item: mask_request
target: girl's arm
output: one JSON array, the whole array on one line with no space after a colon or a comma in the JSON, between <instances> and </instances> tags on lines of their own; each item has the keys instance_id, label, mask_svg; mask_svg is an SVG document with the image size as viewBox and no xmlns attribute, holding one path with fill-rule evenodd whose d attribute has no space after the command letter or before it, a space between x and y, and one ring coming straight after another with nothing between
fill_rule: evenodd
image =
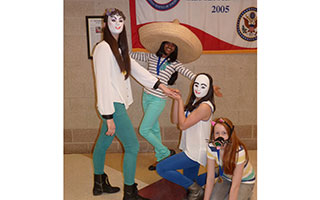
<instances>
[{"instance_id":1,"label":"girl's arm","mask_svg":"<svg viewBox=\"0 0 320 200\"><path fill-rule=\"evenodd\" d=\"M114 108L112 98L110 98L110 94L112 94L111 85L112 78L111 75L111 67L115 67L111 60L112 52L108 44L100 43L96 48L93 54L93 58L95 78L96 83L97 101L98 109L103 118L106 119L108 130L105 134L111 136L115 133L116 128L113 119Z\"/></svg>"},{"instance_id":2,"label":"girl's arm","mask_svg":"<svg viewBox=\"0 0 320 200\"><path fill-rule=\"evenodd\" d=\"M115 63L112 62L112 57L113 53L112 53L111 49L107 43L99 43L95 49L93 55L93 59L95 79L96 84L97 100L97 106L99 111L101 115L105 115L109 117L110 118L112 118L113 113L115 112L112 99L111 97L112 93L111 85L112 79L112 68L117 67Z\"/></svg>"},{"instance_id":3,"label":"girl's arm","mask_svg":"<svg viewBox=\"0 0 320 200\"><path fill-rule=\"evenodd\" d=\"M229 195L229 200L237 200L238 198L238 194L241 182L243 171L245 163L244 161L243 163L236 165L235 169L234 170L232 179L232 183Z\"/></svg>"},{"instance_id":4,"label":"girl's arm","mask_svg":"<svg viewBox=\"0 0 320 200\"><path fill-rule=\"evenodd\" d=\"M207 176L205 189L204 200L209 200L215 183L215 161L216 160L207 158Z\"/></svg>"},{"instance_id":5,"label":"girl's arm","mask_svg":"<svg viewBox=\"0 0 320 200\"><path fill-rule=\"evenodd\" d=\"M190 70L180 63L179 64L176 68L176 71L180 73L182 75L191 80L193 80L195 78L196 74L195 74Z\"/></svg>"},{"instance_id":6,"label":"girl's arm","mask_svg":"<svg viewBox=\"0 0 320 200\"><path fill-rule=\"evenodd\" d=\"M175 99L175 102L173 103L177 103L179 104L175 107L174 105L175 110L174 108L173 112L178 112L176 113L178 114L174 113L171 115L173 116L177 116L178 120L178 125L181 130L184 130L192 126L202 120L206 121L209 120L212 111L211 110L210 106L206 104L200 104L200 106L194 110L193 111L188 117L185 117L184 110L184 104L180 93L175 92L176 95L171 97ZM175 118L173 120L177 118L175 117Z\"/></svg>"},{"instance_id":7,"label":"girl's arm","mask_svg":"<svg viewBox=\"0 0 320 200\"><path fill-rule=\"evenodd\" d=\"M154 86L158 80L158 79L151 74L148 70L141 66L138 62L131 58L131 75L141 84L145 87L149 88L149 89L154 87Z\"/></svg>"},{"instance_id":8,"label":"girl's arm","mask_svg":"<svg viewBox=\"0 0 320 200\"><path fill-rule=\"evenodd\" d=\"M174 92L163 84L147 70L138 63L138 62L131 58L131 74L138 82L144 86L144 87L157 89L158 88L162 90L165 94L169 96L173 96L174 94Z\"/></svg>"},{"instance_id":9,"label":"girl's arm","mask_svg":"<svg viewBox=\"0 0 320 200\"><path fill-rule=\"evenodd\" d=\"M173 124L178 124L178 108L179 104L177 99L176 101L174 98L173 102L173 106L171 114L171 119Z\"/></svg>"},{"instance_id":10,"label":"girl's arm","mask_svg":"<svg viewBox=\"0 0 320 200\"><path fill-rule=\"evenodd\" d=\"M214 86L214 94L219 97L222 97L223 96L221 92L220 91L221 88L218 86L214 85L213 88Z\"/></svg>"},{"instance_id":11,"label":"girl's arm","mask_svg":"<svg viewBox=\"0 0 320 200\"><path fill-rule=\"evenodd\" d=\"M209 120L212 111L211 110L210 106L206 104L200 104L200 106L194 110L193 111L188 117L185 117L184 111L184 107L182 99L177 102L179 102L178 111L178 123L179 127L181 130L185 130L202 120L205 121Z\"/></svg>"},{"instance_id":12,"label":"girl's arm","mask_svg":"<svg viewBox=\"0 0 320 200\"><path fill-rule=\"evenodd\" d=\"M138 61L147 62L149 58L150 54L149 53L141 52L134 52L130 51L130 57Z\"/></svg>"}]
</instances>

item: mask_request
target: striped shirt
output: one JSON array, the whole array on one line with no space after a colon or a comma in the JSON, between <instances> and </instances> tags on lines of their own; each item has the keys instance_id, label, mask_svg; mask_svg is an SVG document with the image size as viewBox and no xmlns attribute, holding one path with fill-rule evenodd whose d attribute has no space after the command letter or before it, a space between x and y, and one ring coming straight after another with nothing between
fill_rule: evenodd
<instances>
[{"instance_id":1,"label":"striped shirt","mask_svg":"<svg viewBox=\"0 0 320 200\"><path fill-rule=\"evenodd\" d=\"M246 163L243 170L242 178L241 182L247 184L251 184L255 182L255 173L253 168L250 162L246 161L246 154L244 148L240 147L237 153L237 161L236 165L242 164L242 163L246 162ZM215 161L216 168L219 168L219 164L221 166L223 166L222 160L221 156L219 161L218 156L218 150L214 147L212 143L209 143L207 150L207 158L210 159L214 159ZM226 179L231 182L232 182L232 175L227 174L223 173L222 177Z\"/></svg>"},{"instance_id":2,"label":"striped shirt","mask_svg":"<svg viewBox=\"0 0 320 200\"><path fill-rule=\"evenodd\" d=\"M147 62L148 64L148 71L153 75L160 80L160 82L167 86L168 86L168 81L173 73L176 71L178 72L189 79L192 80L194 79L196 75L188 69L183 66L179 61L169 62L165 61L161 66L159 71L159 75L157 75L157 65L159 58L156 54L151 53L139 52L130 52L130 56L134 59L138 61ZM163 93L161 89L154 89L144 88L144 90L147 94L151 94L160 98L166 99L164 98L168 97ZM163 62L164 58L160 58L159 64Z\"/></svg>"}]
</instances>

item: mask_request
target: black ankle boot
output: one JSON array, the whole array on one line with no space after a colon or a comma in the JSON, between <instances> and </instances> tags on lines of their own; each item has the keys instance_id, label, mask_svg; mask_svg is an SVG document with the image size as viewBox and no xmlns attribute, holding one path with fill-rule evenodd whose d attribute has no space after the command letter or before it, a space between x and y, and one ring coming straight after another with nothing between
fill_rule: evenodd
<instances>
[{"instance_id":1,"label":"black ankle boot","mask_svg":"<svg viewBox=\"0 0 320 200\"><path fill-rule=\"evenodd\" d=\"M135 183L132 185L126 185L125 183L124 188L124 195L123 200L151 200L140 196L139 194L138 196L137 184Z\"/></svg>"},{"instance_id":2,"label":"black ankle boot","mask_svg":"<svg viewBox=\"0 0 320 200\"><path fill-rule=\"evenodd\" d=\"M204 191L202 187L200 186L195 182L190 186L188 187L188 191L187 200L202 200L204 197Z\"/></svg>"},{"instance_id":3,"label":"black ankle boot","mask_svg":"<svg viewBox=\"0 0 320 200\"><path fill-rule=\"evenodd\" d=\"M108 193L115 193L119 191L121 189L118 187L112 187L109 182L107 174L103 173L105 174L98 175L94 174L94 182L93 195L101 195L103 192Z\"/></svg>"}]
</instances>

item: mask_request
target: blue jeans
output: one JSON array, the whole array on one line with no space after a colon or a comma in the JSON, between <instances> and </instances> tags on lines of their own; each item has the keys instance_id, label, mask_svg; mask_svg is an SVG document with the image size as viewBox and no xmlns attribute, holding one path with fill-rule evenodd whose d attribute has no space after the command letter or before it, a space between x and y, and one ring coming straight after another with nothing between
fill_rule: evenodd
<instances>
[{"instance_id":1,"label":"blue jeans","mask_svg":"<svg viewBox=\"0 0 320 200\"><path fill-rule=\"evenodd\" d=\"M155 150L157 161L159 161L169 156L170 152L167 147L162 144L160 128L158 119L164 108L166 104L166 100L144 92L143 95L143 104L144 116L141 124L139 130L140 134L151 144L152 144Z\"/></svg>"},{"instance_id":2,"label":"blue jeans","mask_svg":"<svg viewBox=\"0 0 320 200\"><path fill-rule=\"evenodd\" d=\"M183 152L182 152L165 159L157 164L156 170L160 176L187 189L190 186L195 182L196 182L201 186L205 185L207 173L202 174L198 176L200 164L199 163L192 160ZM183 169L183 174L182 174L176 170Z\"/></svg>"}]
</instances>

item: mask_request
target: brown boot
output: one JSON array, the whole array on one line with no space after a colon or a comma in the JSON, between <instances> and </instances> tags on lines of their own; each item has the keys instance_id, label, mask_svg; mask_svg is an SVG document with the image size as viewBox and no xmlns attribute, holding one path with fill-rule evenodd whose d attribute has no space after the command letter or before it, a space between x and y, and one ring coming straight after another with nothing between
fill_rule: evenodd
<instances>
[{"instance_id":1,"label":"brown boot","mask_svg":"<svg viewBox=\"0 0 320 200\"><path fill-rule=\"evenodd\" d=\"M94 182L93 195L101 195L103 192L108 193L115 193L119 191L121 189L118 187L112 187L109 182L107 174L103 173L105 174L98 175L94 174Z\"/></svg>"},{"instance_id":2,"label":"brown boot","mask_svg":"<svg viewBox=\"0 0 320 200\"><path fill-rule=\"evenodd\" d=\"M204 197L204 191L202 187L200 186L195 182L190 186L188 188L188 193L187 200L202 200Z\"/></svg>"}]
</instances>

